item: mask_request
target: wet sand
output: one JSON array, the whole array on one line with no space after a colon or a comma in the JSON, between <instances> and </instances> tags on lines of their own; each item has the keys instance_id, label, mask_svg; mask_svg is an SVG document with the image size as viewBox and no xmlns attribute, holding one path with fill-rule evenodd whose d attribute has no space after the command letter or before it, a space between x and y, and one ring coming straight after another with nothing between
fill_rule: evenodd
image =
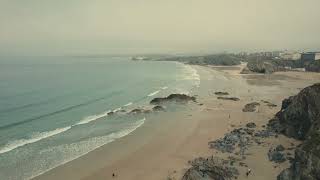
<instances>
[{"instance_id":1,"label":"wet sand","mask_svg":"<svg viewBox=\"0 0 320 180\"><path fill-rule=\"evenodd\" d=\"M303 88L320 80L320 74L301 72L283 72L270 75L239 75L242 66L231 68L194 66L201 78L201 83L199 88L195 90L199 102L204 105L190 105L180 112L174 113L163 113L156 115L133 133L127 136L93 151L84 156L52 170L34 179L82 179L86 180L113 179L135 179L140 180L149 179L180 179L189 166L188 161L200 156L204 157L214 155L224 157L229 155L225 153L220 153L208 148L208 142L222 137L227 132L236 127L240 127L249 122L255 122L259 128L268 122L281 107L281 102L284 98L298 93ZM288 146L292 143L300 143L279 135L279 138L269 138L266 145L250 147L245 163L253 170L253 174L247 178L245 174L246 168L239 167L240 175L238 179L267 180L274 179L281 170L289 166L288 162L277 164L271 163L267 158L267 152L271 146L281 145ZM245 104L255 101L260 103L262 99L278 105L277 107L271 107L261 104L256 112L241 112ZM238 97L241 101L218 100L215 91L227 91L230 97ZM111 177L114 172L115 177Z\"/></svg>"}]
</instances>

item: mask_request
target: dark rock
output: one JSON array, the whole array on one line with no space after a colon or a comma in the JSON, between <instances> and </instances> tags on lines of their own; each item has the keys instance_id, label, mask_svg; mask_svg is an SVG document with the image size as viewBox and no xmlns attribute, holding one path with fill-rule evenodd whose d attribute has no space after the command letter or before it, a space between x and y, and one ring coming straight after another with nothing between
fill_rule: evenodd
<instances>
[{"instance_id":1,"label":"dark rock","mask_svg":"<svg viewBox=\"0 0 320 180\"><path fill-rule=\"evenodd\" d=\"M249 143L249 138L251 135L247 132L250 132L252 130L241 128L237 129L235 129L229 133L226 134L223 138L210 142L209 143L210 148L213 148L218 150L224 153L225 152L231 153L237 148L235 147L239 147L239 153L240 155L244 155L245 151L247 150L247 146Z\"/></svg>"},{"instance_id":2,"label":"dark rock","mask_svg":"<svg viewBox=\"0 0 320 180\"><path fill-rule=\"evenodd\" d=\"M286 136L295 138L300 140L304 140L310 132L315 130L320 127L320 83L308 87L304 89L297 95L284 100L282 103L282 107L280 111L276 114L275 118L269 122L269 126L273 129L286 135Z\"/></svg>"},{"instance_id":3,"label":"dark rock","mask_svg":"<svg viewBox=\"0 0 320 180\"><path fill-rule=\"evenodd\" d=\"M272 103L268 103L267 106L272 107L277 107L277 105Z\"/></svg>"},{"instance_id":4,"label":"dark rock","mask_svg":"<svg viewBox=\"0 0 320 180\"><path fill-rule=\"evenodd\" d=\"M302 90L295 96L293 96L283 101L281 111L277 113L275 118L268 123L269 128L282 133L287 136L295 138L303 141L303 143L298 146L295 151L295 155L290 168L281 172L277 179L284 180L320 180L320 130L319 132L320 124L320 83L317 83Z\"/></svg>"},{"instance_id":5,"label":"dark rock","mask_svg":"<svg viewBox=\"0 0 320 180\"><path fill-rule=\"evenodd\" d=\"M186 103L190 101L195 102L196 102L196 98L195 97L183 94L172 94L168 96L163 98L155 98L150 101L150 104L157 105L170 102L181 103Z\"/></svg>"},{"instance_id":6,"label":"dark rock","mask_svg":"<svg viewBox=\"0 0 320 180\"><path fill-rule=\"evenodd\" d=\"M255 129L251 129L245 128L246 129L242 129L249 135L253 135L255 131L253 130Z\"/></svg>"},{"instance_id":7,"label":"dark rock","mask_svg":"<svg viewBox=\"0 0 320 180\"><path fill-rule=\"evenodd\" d=\"M251 122L247 124L246 123L246 127L251 128L255 128L256 126L256 124L252 122Z\"/></svg>"},{"instance_id":8,"label":"dark rock","mask_svg":"<svg viewBox=\"0 0 320 180\"><path fill-rule=\"evenodd\" d=\"M109 116L114 115L114 112L112 111L110 112L108 112L107 115Z\"/></svg>"},{"instance_id":9,"label":"dark rock","mask_svg":"<svg viewBox=\"0 0 320 180\"><path fill-rule=\"evenodd\" d=\"M269 160L277 163L281 163L285 161L286 161L285 155L281 152L276 150L277 149L271 148L268 153L268 156Z\"/></svg>"},{"instance_id":10,"label":"dark rock","mask_svg":"<svg viewBox=\"0 0 320 180\"><path fill-rule=\"evenodd\" d=\"M246 104L244 108L241 110L244 112L252 112L256 111L256 107L260 105L260 103L255 102L251 102L253 103Z\"/></svg>"},{"instance_id":11,"label":"dark rock","mask_svg":"<svg viewBox=\"0 0 320 180\"><path fill-rule=\"evenodd\" d=\"M147 109L146 109L137 108L132 110L128 113L131 114L140 114L145 113L145 114L153 112L151 110Z\"/></svg>"},{"instance_id":12,"label":"dark rock","mask_svg":"<svg viewBox=\"0 0 320 180\"><path fill-rule=\"evenodd\" d=\"M215 92L215 95L224 96L225 95L229 95L229 93L227 92Z\"/></svg>"},{"instance_id":13,"label":"dark rock","mask_svg":"<svg viewBox=\"0 0 320 180\"><path fill-rule=\"evenodd\" d=\"M293 174L289 169L287 169L283 171L278 175L277 180L293 180L294 179Z\"/></svg>"},{"instance_id":14,"label":"dark rock","mask_svg":"<svg viewBox=\"0 0 320 180\"><path fill-rule=\"evenodd\" d=\"M182 180L230 180L237 177L239 174L238 170L235 168L230 166L228 161L215 157L213 158L206 158L208 159L202 158L198 158L191 162L192 167L186 171L182 178Z\"/></svg>"},{"instance_id":15,"label":"dark rock","mask_svg":"<svg viewBox=\"0 0 320 180\"><path fill-rule=\"evenodd\" d=\"M269 130L263 130L256 132L254 136L264 138L266 138L274 135L274 132Z\"/></svg>"},{"instance_id":16,"label":"dark rock","mask_svg":"<svg viewBox=\"0 0 320 180\"><path fill-rule=\"evenodd\" d=\"M265 103L267 106L272 107L277 107L277 105L270 102L269 101L261 100L261 102Z\"/></svg>"},{"instance_id":17,"label":"dark rock","mask_svg":"<svg viewBox=\"0 0 320 180\"><path fill-rule=\"evenodd\" d=\"M243 167L248 167L248 165L247 164L243 162L239 162L239 165Z\"/></svg>"},{"instance_id":18,"label":"dark rock","mask_svg":"<svg viewBox=\"0 0 320 180\"><path fill-rule=\"evenodd\" d=\"M226 100L239 101L240 99L236 97L217 97L217 99Z\"/></svg>"},{"instance_id":19,"label":"dark rock","mask_svg":"<svg viewBox=\"0 0 320 180\"><path fill-rule=\"evenodd\" d=\"M276 148L276 151L284 151L285 150L284 146L280 145L279 144Z\"/></svg>"},{"instance_id":20,"label":"dark rock","mask_svg":"<svg viewBox=\"0 0 320 180\"><path fill-rule=\"evenodd\" d=\"M136 108L138 109L133 109L133 110L128 113L130 114L139 114L144 112L144 109L142 109Z\"/></svg>"},{"instance_id":21,"label":"dark rock","mask_svg":"<svg viewBox=\"0 0 320 180\"><path fill-rule=\"evenodd\" d=\"M152 110L158 112L161 111L165 111L165 108L162 106L157 105L159 106L155 106L151 109L154 109Z\"/></svg>"}]
</instances>

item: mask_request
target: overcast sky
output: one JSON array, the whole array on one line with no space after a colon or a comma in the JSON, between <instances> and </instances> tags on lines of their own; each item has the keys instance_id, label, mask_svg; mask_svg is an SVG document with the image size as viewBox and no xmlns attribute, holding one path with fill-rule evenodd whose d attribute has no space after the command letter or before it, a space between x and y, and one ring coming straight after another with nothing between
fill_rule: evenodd
<instances>
[{"instance_id":1,"label":"overcast sky","mask_svg":"<svg viewBox=\"0 0 320 180\"><path fill-rule=\"evenodd\" d=\"M191 53L252 50L298 49L307 50L320 50L320 0L0 0L0 54L26 55L83 54L149 53Z\"/></svg>"}]
</instances>

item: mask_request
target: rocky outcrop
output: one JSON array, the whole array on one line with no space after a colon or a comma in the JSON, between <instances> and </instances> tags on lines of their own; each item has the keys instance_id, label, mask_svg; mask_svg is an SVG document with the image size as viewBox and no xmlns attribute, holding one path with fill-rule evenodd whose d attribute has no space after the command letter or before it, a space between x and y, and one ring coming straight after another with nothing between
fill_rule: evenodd
<instances>
[{"instance_id":1,"label":"rocky outcrop","mask_svg":"<svg viewBox=\"0 0 320 180\"><path fill-rule=\"evenodd\" d=\"M261 73L266 74L270 74L274 72L281 71L285 71L297 68L301 68L304 66L300 63L302 62L291 60L250 60L247 65L247 67L242 70L241 74Z\"/></svg>"},{"instance_id":2,"label":"rocky outcrop","mask_svg":"<svg viewBox=\"0 0 320 180\"><path fill-rule=\"evenodd\" d=\"M246 73L250 72L261 73L270 74L276 71L277 71L277 69L273 64L269 62L260 61L256 61L254 62L249 62L247 65L247 69L244 70L243 75L246 71Z\"/></svg>"},{"instance_id":3,"label":"rocky outcrop","mask_svg":"<svg viewBox=\"0 0 320 180\"><path fill-rule=\"evenodd\" d=\"M302 90L298 95L289 97L288 99L283 100L282 104L281 111L277 113L274 119L269 122L269 127L275 130L284 134L289 137L292 137L301 140L307 139L306 138L310 132L313 132L320 127L320 83L318 83L313 85Z\"/></svg>"},{"instance_id":4,"label":"rocky outcrop","mask_svg":"<svg viewBox=\"0 0 320 180\"><path fill-rule=\"evenodd\" d=\"M151 109L156 112L162 111L165 111L165 108L162 106L156 105L158 106L155 106Z\"/></svg>"},{"instance_id":5,"label":"rocky outcrop","mask_svg":"<svg viewBox=\"0 0 320 180\"><path fill-rule=\"evenodd\" d=\"M295 154L295 156L290 168L287 169L281 172L278 176L278 180L319 180L320 178L320 145L319 140L320 142L320 137L318 134L317 137L312 138L303 143L302 147L296 149Z\"/></svg>"},{"instance_id":6,"label":"rocky outcrop","mask_svg":"<svg viewBox=\"0 0 320 180\"><path fill-rule=\"evenodd\" d=\"M170 102L181 103L186 103L192 101L192 102L196 102L196 98L195 97L183 94L172 94L168 96L163 98L155 98L150 101L150 104L156 105L160 105L161 104Z\"/></svg>"},{"instance_id":7,"label":"rocky outcrop","mask_svg":"<svg viewBox=\"0 0 320 180\"><path fill-rule=\"evenodd\" d=\"M147 109L145 109L137 108L132 110L128 113L131 114L138 114L145 113L149 113L152 111Z\"/></svg>"},{"instance_id":8,"label":"rocky outcrop","mask_svg":"<svg viewBox=\"0 0 320 180\"><path fill-rule=\"evenodd\" d=\"M260 105L260 103L254 102L246 104L244 108L241 110L244 112L255 112L256 111L256 107Z\"/></svg>"},{"instance_id":9,"label":"rocky outcrop","mask_svg":"<svg viewBox=\"0 0 320 180\"><path fill-rule=\"evenodd\" d=\"M290 168L285 170L278 175L278 180L320 180L320 82L304 89L297 95L284 100L282 103L281 111L277 113L274 119L269 122L269 128L275 131L282 133L287 136L301 140L304 142L295 150L295 156Z\"/></svg>"},{"instance_id":10,"label":"rocky outcrop","mask_svg":"<svg viewBox=\"0 0 320 180\"><path fill-rule=\"evenodd\" d=\"M229 164L230 164L228 160L224 160L216 157L206 158L201 158L201 157L194 160L190 163L192 166L191 168L187 170L182 178L182 180L230 180L237 177L239 174L238 170L235 168L230 166Z\"/></svg>"}]
</instances>

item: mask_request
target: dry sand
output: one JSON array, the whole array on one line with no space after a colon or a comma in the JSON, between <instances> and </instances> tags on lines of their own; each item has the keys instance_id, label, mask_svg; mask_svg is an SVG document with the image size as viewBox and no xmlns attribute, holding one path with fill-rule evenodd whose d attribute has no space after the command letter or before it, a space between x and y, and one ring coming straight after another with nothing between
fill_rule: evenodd
<instances>
[{"instance_id":1,"label":"dry sand","mask_svg":"<svg viewBox=\"0 0 320 180\"><path fill-rule=\"evenodd\" d=\"M201 77L201 86L193 93L198 95L198 101L204 105L191 105L180 113L171 114L167 113L154 117L154 121L148 121L140 128L133 133L121 139L97 149L82 157L48 172L35 179L82 179L86 180L113 179L134 179L138 180L163 179L180 179L189 166L188 161L200 156L204 157L213 155L227 157L227 153L220 153L208 148L208 142L222 137L227 132L234 128L243 126L249 122L255 122L258 128L267 123L281 107L281 102L284 98L298 93L300 89L319 81L320 74L300 72L283 72L270 75L238 75L243 65L231 68L217 67L206 67L194 66L197 70ZM250 148L247 157L244 161L254 172L248 179L245 175L246 168L239 167L240 173L239 179L265 180L276 179L277 174L283 169L289 166L288 162L280 164L274 164L267 159L267 152L271 146L281 144L288 147L292 143L300 143L282 136L278 138L268 138L266 144L259 146L255 145ZM261 103L256 112L242 112L243 106L247 103L255 101L259 103L263 99L278 105L277 107L269 107ZM218 100L215 91L228 91L232 97L239 97L241 101L234 101ZM116 177L111 177L114 172Z\"/></svg>"}]
</instances>

